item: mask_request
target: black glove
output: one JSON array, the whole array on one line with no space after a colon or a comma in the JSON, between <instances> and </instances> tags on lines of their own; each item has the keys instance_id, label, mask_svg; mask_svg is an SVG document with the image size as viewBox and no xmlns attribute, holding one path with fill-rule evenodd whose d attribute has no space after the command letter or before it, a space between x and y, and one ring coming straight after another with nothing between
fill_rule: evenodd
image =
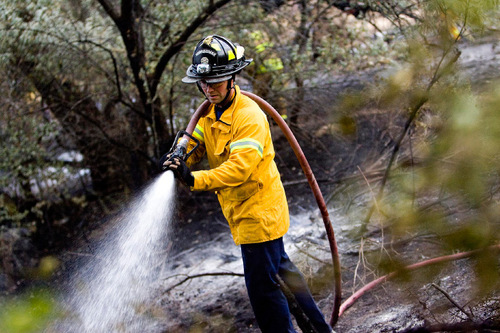
<instances>
[{"instance_id":1,"label":"black glove","mask_svg":"<svg viewBox=\"0 0 500 333\"><path fill-rule=\"evenodd\" d=\"M168 168L167 167L163 165L169 158L171 154L169 152L165 154L160 158L158 166L160 170L164 171Z\"/></svg>"},{"instance_id":2,"label":"black glove","mask_svg":"<svg viewBox=\"0 0 500 333\"><path fill-rule=\"evenodd\" d=\"M178 178L180 181L189 186L193 186L194 184L194 177L191 172L187 165L185 164L184 160L178 158L174 158L172 162L172 163L167 165L167 168L173 171L176 178Z\"/></svg>"}]
</instances>

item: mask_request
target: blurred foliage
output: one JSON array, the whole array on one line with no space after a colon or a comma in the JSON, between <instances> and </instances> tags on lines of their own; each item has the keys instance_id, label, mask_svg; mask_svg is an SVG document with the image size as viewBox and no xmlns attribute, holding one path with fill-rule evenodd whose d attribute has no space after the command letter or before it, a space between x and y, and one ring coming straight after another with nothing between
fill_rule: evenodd
<instances>
[{"instance_id":1,"label":"blurred foliage","mask_svg":"<svg viewBox=\"0 0 500 333\"><path fill-rule=\"evenodd\" d=\"M500 100L500 82L474 82L460 65L460 43L470 43L485 37L498 36L497 26L500 13L498 1L425 1L417 24L404 31L407 48L406 55L386 78L369 89L365 95L347 96L341 105L343 109L337 121L346 132L353 126L345 118L354 119L355 112L369 105L388 110L394 110L394 116L405 120L406 124L393 134L395 145L385 160L395 162L386 166L385 182L370 184L370 211L365 221L374 230L379 230L387 241L381 245L374 241L373 249L380 248L371 257L371 264L384 272L394 271L416 261L417 253L399 253L396 244L409 244L412 240L432 236L438 243L423 250L421 255L434 256L460 251L483 249L474 257L479 290L487 292L496 290L499 282L498 251L484 249L500 243L500 176L499 172L500 118L498 111ZM370 233L365 233L364 237L371 238ZM353 219L360 218L353 212Z\"/></svg>"},{"instance_id":2,"label":"blurred foliage","mask_svg":"<svg viewBox=\"0 0 500 333\"><path fill-rule=\"evenodd\" d=\"M55 295L51 290L44 287L35 287L24 291L22 294L0 297L0 332L5 333L19 333L44 332L48 325L56 318L62 314L55 300ZM54 273L57 269L59 262L54 256L46 256L41 259L38 266L30 272L25 273L34 281L41 281L48 280Z\"/></svg>"},{"instance_id":3,"label":"blurred foliage","mask_svg":"<svg viewBox=\"0 0 500 333\"><path fill-rule=\"evenodd\" d=\"M55 318L57 311L57 307L53 299L53 295L45 290L40 289L27 292L21 296L4 300L0 299L0 332L7 333L31 333L44 331L48 323Z\"/></svg>"}]
</instances>

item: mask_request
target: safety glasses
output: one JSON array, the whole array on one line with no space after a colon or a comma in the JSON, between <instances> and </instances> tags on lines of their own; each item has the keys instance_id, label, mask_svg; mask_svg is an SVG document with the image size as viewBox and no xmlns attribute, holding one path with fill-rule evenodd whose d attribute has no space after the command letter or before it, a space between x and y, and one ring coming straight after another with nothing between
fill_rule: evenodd
<instances>
[{"instance_id":1,"label":"safety glasses","mask_svg":"<svg viewBox=\"0 0 500 333\"><path fill-rule=\"evenodd\" d=\"M206 89L209 87L211 87L213 89L217 89L223 86L225 82L225 81L214 83L208 83L204 80L201 80L197 82L199 83L199 84L202 89Z\"/></svg>"}]
</instances>

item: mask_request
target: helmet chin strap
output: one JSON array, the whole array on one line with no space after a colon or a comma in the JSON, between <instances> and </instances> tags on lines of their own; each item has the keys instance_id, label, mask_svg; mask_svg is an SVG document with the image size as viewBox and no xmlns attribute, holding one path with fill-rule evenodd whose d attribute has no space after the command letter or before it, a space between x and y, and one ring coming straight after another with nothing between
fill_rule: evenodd
<instances>
[{"instance_id":1,"label":"helmet chin strap","mask_svg":"<svg viewBox=\"0 0 500 333\"><path fill-rule=\"evenodd\" d=\"M224 107L227 101L230 96L231 90L234 89L234 83L235 75L233 75L232 78L227 81L227 92L224 98L221 102L222 103L217 104L218 106L223 107Z\"/></svg>"},{"instance_id":2,"label":"helmet chin strap","mask_svg":"<svg viewBox=\"0 0 500 333\"><path fill-rule=\"evenodd\" d=\"M196 84L197 87L200 92L206 97L206 96L202 88L201 87L200 83L197 81Z\"/></svg>"}]
</instances>

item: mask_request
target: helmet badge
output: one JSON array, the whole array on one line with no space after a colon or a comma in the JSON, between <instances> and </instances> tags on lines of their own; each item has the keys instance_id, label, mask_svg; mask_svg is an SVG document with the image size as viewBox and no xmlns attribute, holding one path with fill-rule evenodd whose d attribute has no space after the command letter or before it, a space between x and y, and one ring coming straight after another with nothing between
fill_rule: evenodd
<instances>
[{"instance_id":1,"label":"helmet badge","mask_svg":"<svg viewBox=\"0 0 500 333\"><path fill-rule=\"evenodd\" d=\"M209 61L207 57L202 57L200 60L201 63L197 65L196 69L198 74L206 74L210 72L211 68L210 64L209 66Z\"/></svg>"}]
</instances>

